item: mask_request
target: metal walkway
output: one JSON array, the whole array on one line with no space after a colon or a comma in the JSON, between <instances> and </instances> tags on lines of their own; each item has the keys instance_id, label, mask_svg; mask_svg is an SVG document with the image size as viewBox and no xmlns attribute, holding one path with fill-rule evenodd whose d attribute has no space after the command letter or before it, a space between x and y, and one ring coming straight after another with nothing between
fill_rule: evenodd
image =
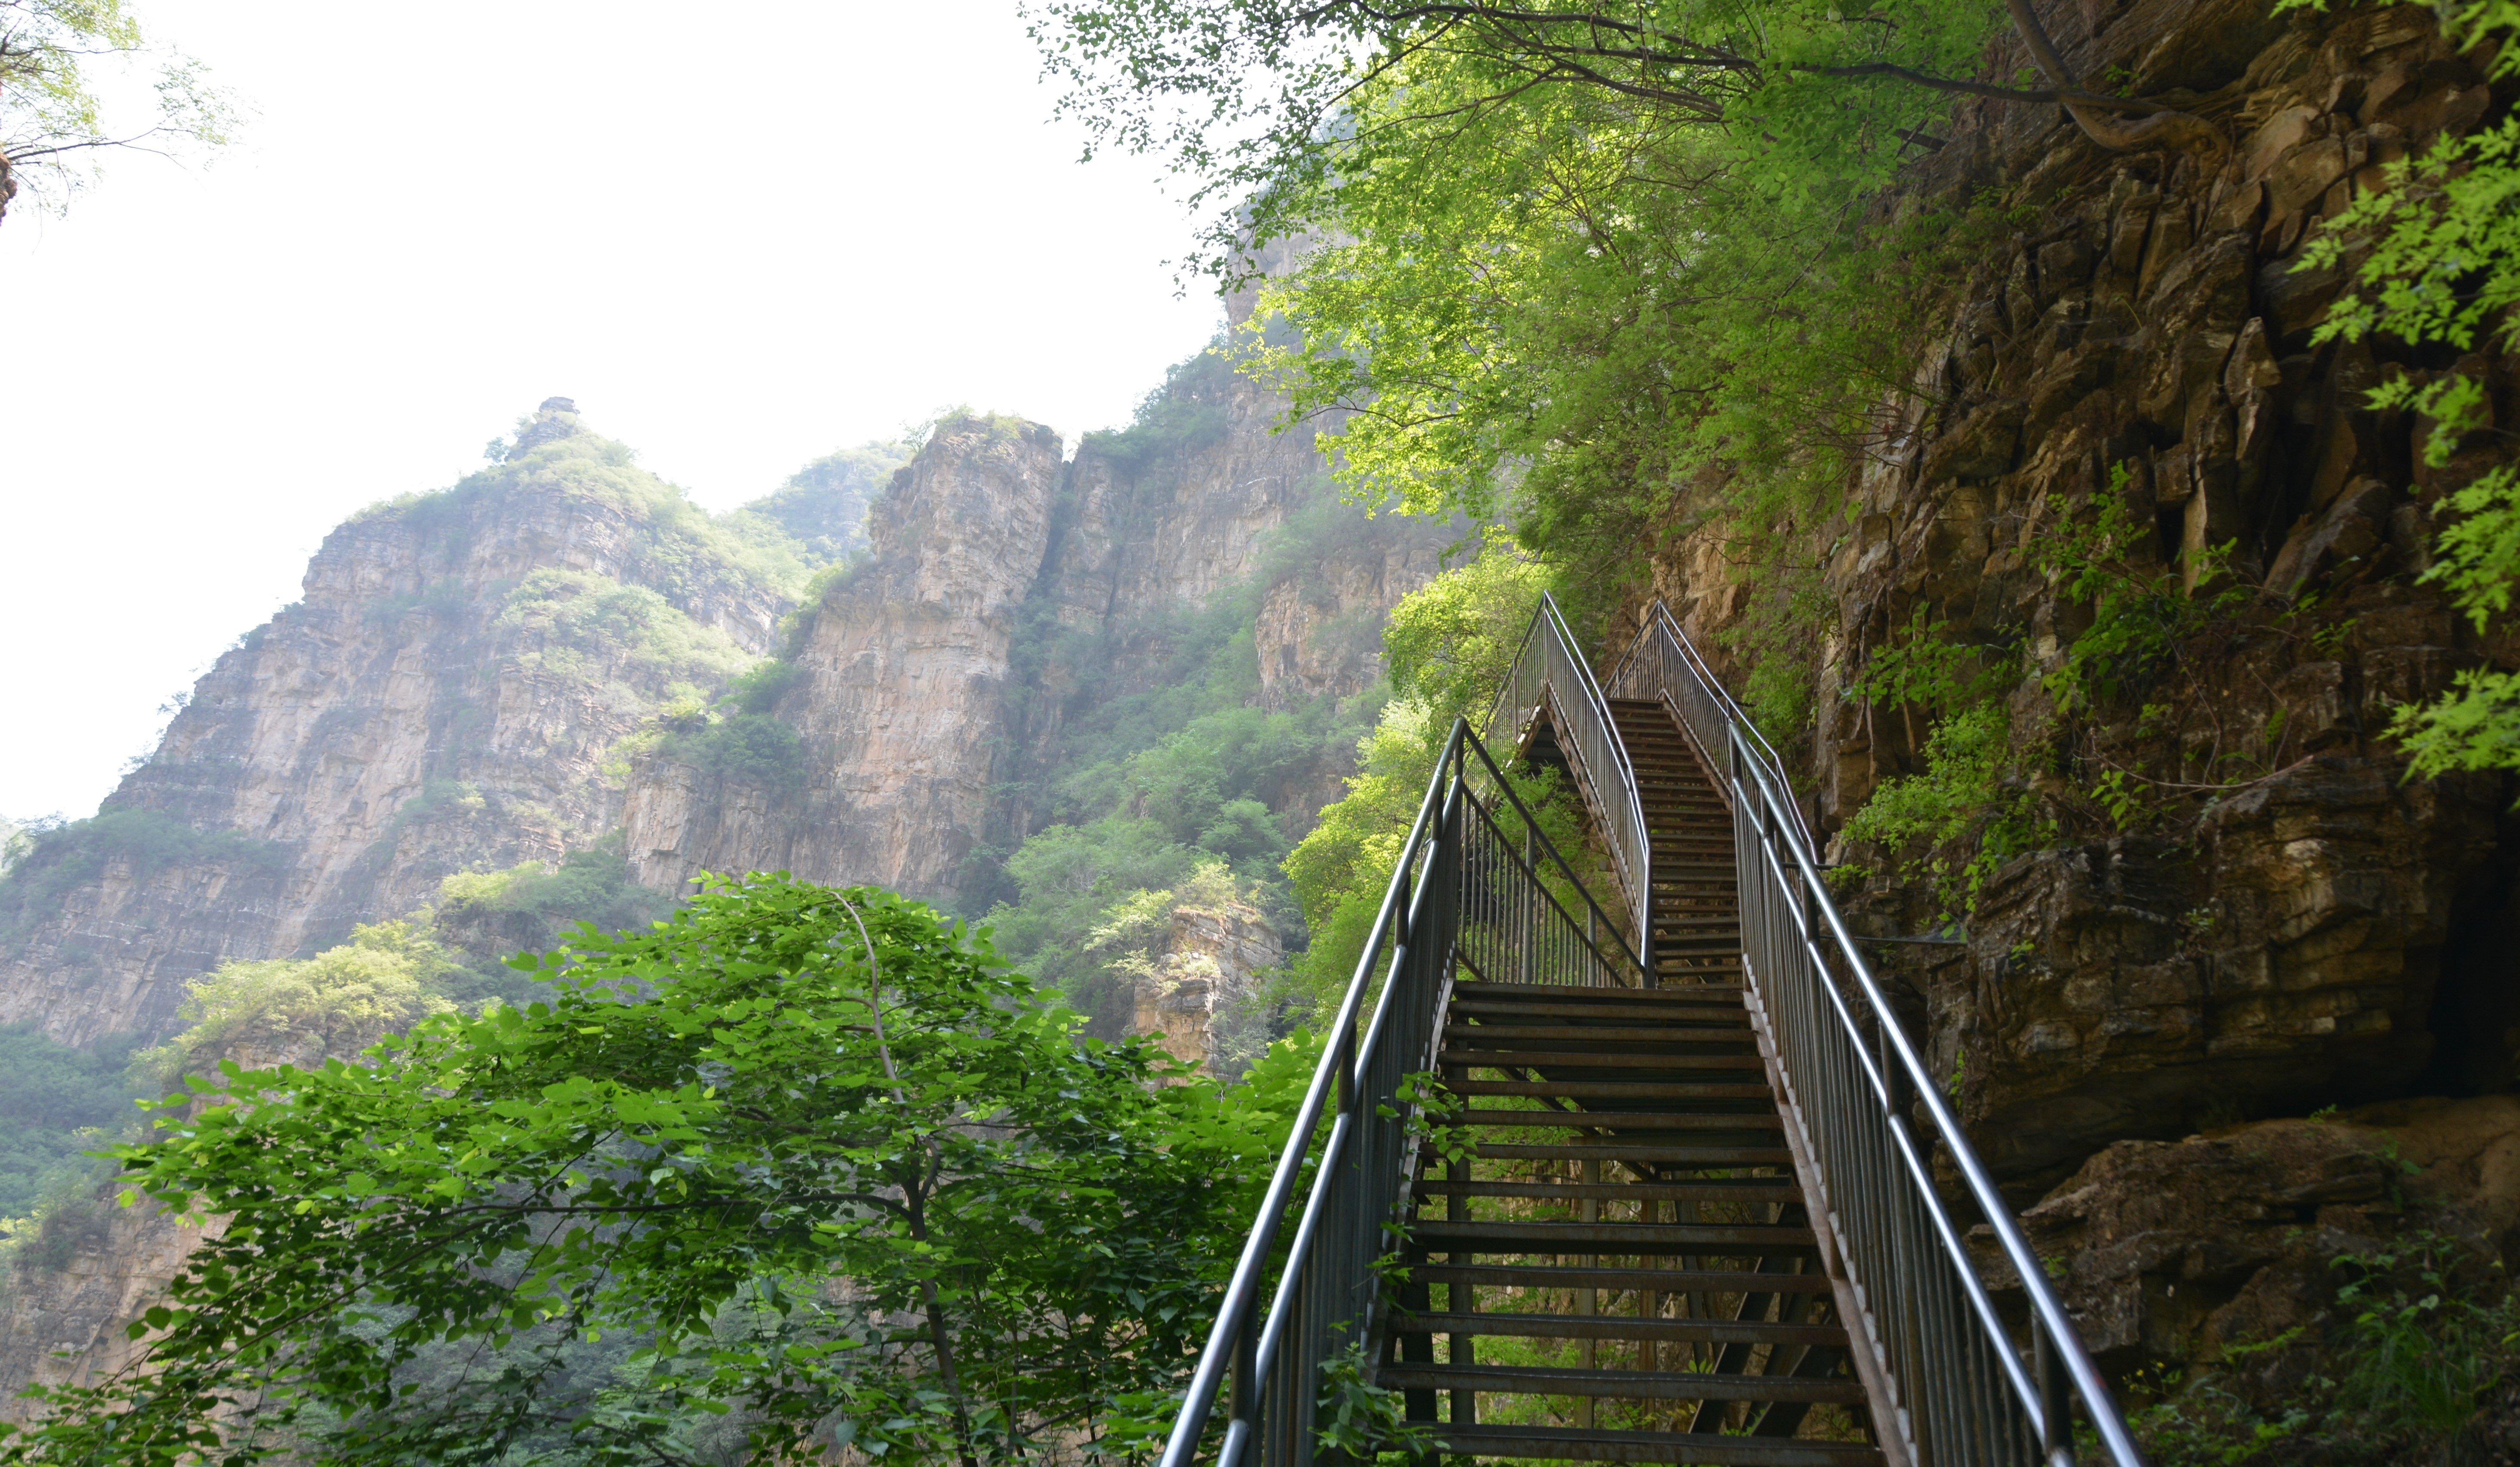
<instances>
[{"instance_id":1,"label":"metal walkway","mask_svg":"<svg viewBox=\"0 0 2520 1467\"><path fill-rule=\"evenodd\" d=\"M1857 1463L1916 1467L2140 1462L2112 1402L2013 1221L1882 1000L1825 890L1779 763L1660 605L1602 690L1546 600L1483 741L1457 723L1166 1449L1163 1467L1305 1464L1333 1455L1315 1431L1325 1390L1347 1374L1396 1394L1404 1410L1384 1449L1463 1457L1827 1467ZM1613 890L1590 893L1490 759L1490 744L1531 766L1564 768L1585 806ZM1983 1220L2025 1283L2027 1324L1998 1315L1960 1240ZM1968 1195L1957 1211L1936 1190L1936 1150Z\"/></svg>"}]
</instances>

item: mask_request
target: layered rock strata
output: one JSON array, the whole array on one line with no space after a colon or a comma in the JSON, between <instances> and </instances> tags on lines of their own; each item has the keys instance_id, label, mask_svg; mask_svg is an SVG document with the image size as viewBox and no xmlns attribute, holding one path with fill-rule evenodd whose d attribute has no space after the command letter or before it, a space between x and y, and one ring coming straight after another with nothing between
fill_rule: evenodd
<instances>
[{"instance_id":1,"label":"layered rock strata","mask_svg":"<svg viewBox=\"0 0 2520 1467\"><path fill-rule=\"evenodd\" d=\"M67 1043L133 1030L153 1039L170 1032L188 981L224 961L306 953L341 940L354 923L393 918L428 902L450 871L557 857L601 839L620 822L621 786L607 769L616 746L683 686L718 687L767 650L805 568L792 551L725 534L670 486L632 466L626 449L586 431L568 399L552 398L524 428L507 461L446 492L376 505L335 529L308 566L301 599L223 654L174 717L159 747L106 802L113 828L50 858L91 857L95 875L64 884L54 910L23 912L0 953L0 1023L33 1022Z\"/></svg>"},{"instance_id":2,"label":"layered rock strata","mask_svg":"<svg viewBox=\"0 0 2520 1467\"><path fill-rule=\"evenodd\" d=\"M1011 850L1036 826L1037 813L1004 793L1054 761L1068 718L1163 681L1181 619L1234 594L1258 597L1254 649L1265 703L1355 695L1377 676L1379 627L1392 603L1436 573L1449 528L1340 510L1309 428L1274 432L1282 403L1228 372L1177 382L1172 404L1192 427L1148 444L1133 435L1090 436L1069 461L1050 429L1016 419L966 416L944 420L870 514L871 554L813 608L776 714L803 737L804 789L785 800L750 782L663 757L638 768L625 805L630 853L641 882L676 891L702 873L783 868L821 882L868 882L949 902L988 876L971 863L975 849ZM1303 514L1344 514L1356 527L1325 562L1275 563L1269 548ZM1324 770L1290 784L1272 804L1308 815L1340 771ZM1020 630L1039 658L1018 668L1010 662Z\"/></svg>"},{"instance_id":3,"label":"layered rock strata","mask_svg":"<svg viewBox=\"0 0 2520 1467\"><path fill-rule=\"evenodd\" d=\"M1991 1163L2028 1199L2112 1141L2404 1096L2505 1089L2520 1059L2520 949L2508 940L2520 852L2498 780L2408 781L2382 733L2394 705L2427 697L2489 655L2419 573L2442 495L2506 450L2480 434L2442 471L2421 462L2427 424L2363 404L2384 374L2474 376L2506 422L2515 386L2507 359L2312 340L2346 277L2304 265L2304 245L2356 197L2389 184L2382 166L2499 114L2478 59L2456 55L2415 6L2275 18L2242 0L2140 1L2051 14L2070 63L2209 118L2229 141L2223 151L2103 153L2050 109L1971 103L1899 197L1960 205L1987 189L2038 211L1960 292L1924 348L1916 389L1885 403L1882 450L1850 485L1853 508L1815 538L1826 557L1817 729L1800 748L1821 827L1833 831L1885 780L1922 771L1928 711L1848 694L1868 657L1918 622L2022 661L2025 677L2005 708L2017 738L2057 727L2051 680L2093 617L2040 561L2069 519L2115 500L2138 530L2126 569L2205 602L2237 586L2144 715L2081 716L2077 757L2144 774L2125 834L2094 793L2051 777L2011 788L2058 837L1991 875L1956 947L1902 945L1877 954ZM1712 537L1697 536L1661 561L1656 586L1708 647L1759 609ZM1915 936L1955 915L1931 893L1879 876L1852 903L1872 932Z\"/></svg>"}]
</instances>

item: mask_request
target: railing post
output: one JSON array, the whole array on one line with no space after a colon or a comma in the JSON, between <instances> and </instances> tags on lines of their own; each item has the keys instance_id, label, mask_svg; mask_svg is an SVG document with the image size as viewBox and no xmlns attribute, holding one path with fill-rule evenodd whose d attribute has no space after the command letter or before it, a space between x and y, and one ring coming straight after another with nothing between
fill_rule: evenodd
<instances>
[{"instance_id":1,"label":"railing post","mask_svg":"<svg viewBox=\"0 0 2520 1467\"><path fill-rule=\"evenodd\" d=\"M2034 1376L2040 1393L2042 1452L2049 1461L2072 1460L2071 1388L2063 1354L2043 1323L2034 1317L2032 1324Z\"/></svg>"},{"instance_id":2,"label":"railing post","mask_svg":"<svg viewBox=\"0 0 2520 1467\"><path fill-rule=\"evenodd\" d=\"M1900 1062L1894 1035L1898 1020L1885 1008L1875 1012L1877 1064L1882 1077L1885 1094L1884 1101L1888 1117L1894 1124L1906 1125L1915 1101L1912 1084L1906 1069Z\"/></svg>"},{"instance_id":3,"label":"railing post","mask_svg":"<svg viewBox=\"0 0 2520 1467\"><path fill-rule=\"evenodd\" d=\"M1537 982L1537 952L1536 930L1539 925L1540 900L1537 894L1537 853L1531 815L1527 813L1524 820L1523 843L1523 864L1529 876L1524 894L1521 940L1521 981L1527 985Z\"/></svg>"}]
</instances>

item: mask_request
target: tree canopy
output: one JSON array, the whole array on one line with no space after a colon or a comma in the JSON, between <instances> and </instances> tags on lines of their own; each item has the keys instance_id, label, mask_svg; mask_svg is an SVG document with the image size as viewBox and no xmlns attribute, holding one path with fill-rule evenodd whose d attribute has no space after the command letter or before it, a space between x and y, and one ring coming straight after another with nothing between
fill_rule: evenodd
<instances>
[{"instance_id":1,"label":"tree canopy","mask_svg":"<svg viewBox=\"0 0 2520 1467\"><path fill-rule=\"evenodd\" d=\"M151 151L215 148L228 142L238 120L233 97L209 83L198 61L146 41L138 23L119 0L0 0L0 215L21 190L29 190L38 206L57 213L94 175L97 158L108 148L136 148ZM106 58L154 61L154 117L119 127L96 93L93 68Z\"/></svg>"},{"instance_id":2,"label":"tree canopy","mask_svg":"<svg viewBox=\"0 0 2520 1467\"><path fill-rule=\"evenodd\" d=\"M161 1108L155 1138L118 1148L133 1201L221 1220L134 1333L150 1341L139 1365L105 1382L37 1392L38 1418L0 1446L0 1461L244 1464L317 1449L330 1461L498 1462L518 1448L592 1463L805 1459L841 1444L889 1460L1000 1460L1054 1437L1125 1456L1187 1366L1307 1066L1290 1047L1232 1093L1185 1078L1150 1045L1080 1040L1075 1018L994 959L985 937L876 889L830 890L772 875L715 887L665 923L516 961L548 981L548 1001L433 1016L350 1062L252 1070L229 1062Z\"/></svg>"}]
</instances>

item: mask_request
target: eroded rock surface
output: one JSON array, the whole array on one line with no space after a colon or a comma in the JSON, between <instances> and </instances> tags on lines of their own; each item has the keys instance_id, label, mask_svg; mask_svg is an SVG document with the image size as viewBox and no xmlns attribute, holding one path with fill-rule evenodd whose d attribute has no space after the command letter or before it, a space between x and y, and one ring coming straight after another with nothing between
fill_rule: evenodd
<instances>
[{"instance_id":1,"label":"eroded rock surface","mask_svg":"<svg viewBox=\"0 0 2520 1467\"><path fill-rule=\"evenodd\" d=\"M2199 599L2237 585L2252 592L2145 702L2078 723L2080 767L2138 770L2141 815L2119 824L2092 790L2028 777L2010 788L2055 828L2052 847L1991 873L1958 947L1904 945L1874 954L1992 1164L2026 1200L2112 1142L2390 1098L2506 1088L2520 1055L2520 943L2513 942L2511 790L2494 778L2409 783L2383 732L2394 705L2437 694L2460 668L2512 658L2457 620L2421 572L2441 496L2509 451L2490 433L2462 441L2447 470L2421 462L2430 425L2363 402L2383 376L2470 375L2507 422L2516 382L2502 356L2422 357L2383 343L2312 343L2345 277L2301 267L2305 242L2356 198L2388 185L2383 166L2497 115L2478 58L2457 56L2419 7L2276 16L2242 0L2059 8L2048 21L2081 74L2117 74L2216 123L2230 144L2223 153L2101 152L2049 109L1970 103L1902 197L1958 204L1986 187L2040 212L1977 271L1925 344L1916 390L1885 399L1883 450L1854 478L1849 511L1818 535L1830 618L1817 674L1818 728L1791 756L1807 762L1816 824L1834 831L1885 781L1922 771L1929 711L1853 696L1854 670L1918 621L2020 659L2025 676L2004 701L2015 732L2057 727L2051 679L2092 619L2041 564L2067 515L2114 500L2138 529L2132 569ZM1658 560L1654 587L1709 648L1761 608L1717 538L1700 534ZM1867 932L1910 937L1955 926L1950 900L1876 875L1848 903ZM1877 867L1891 852L1840 852Z\"/></svg>"},{"instance_id":2,"label":"eroded rock surface","mask_svg":"<svg viewBox=\"0 0 2520 1467\"><path fill-rule=\"evenodd\" d=\"M107 811L139 812L161 848L127 841L0 945L0 1023L33 1022L68 1043L134 1030L153 1039L168 1033L188 981L227 960L292 956L342 941L352 924L397 917L427 902L449 872L549 859L600 840L620 821L621 789L605 769L612 751L684 682L714 687L767 650L788 599L736 557L678 491L631 466L626 450L586 431L567 399L552 399L534 416L508 463L444 493L381 504L336 528L308 566L301 599L224 653L172 721L159 748L107 801ZM189 852L168 843L194 832L237 833L242 843Z\"/></svg>"},{"instance_id":3,"label":"eroded rock surface","mask_svg":"<svg viewBox=\"0 0 2520 1467\"><path fill-rule=\"evenodd\" d=\"M2168 1142L2127 1141L2108 1147L2021 1217L2026 1236L2098 1361L2119 1373L2163 1360L2250 1360L2250 1348L2289 1338L2313 1345L2337 1307L2341 1259L2376 1257L2421 1232L2452 1239L2475 1261L2504 1256L2520 1223L2520 1096L2495 1095L2454 1102L2437 1099L2385 1103L2327 1119L2268 1121ZM1999 1296L2019 1289L2016 1275L1993 1255L1984 1229L1976 1235L1982 1270ZM2267 1383L2281 1392L2286 1364L2271 1358L2243 1369L2276 1371Z\"/></svg>"}]
</instances>

